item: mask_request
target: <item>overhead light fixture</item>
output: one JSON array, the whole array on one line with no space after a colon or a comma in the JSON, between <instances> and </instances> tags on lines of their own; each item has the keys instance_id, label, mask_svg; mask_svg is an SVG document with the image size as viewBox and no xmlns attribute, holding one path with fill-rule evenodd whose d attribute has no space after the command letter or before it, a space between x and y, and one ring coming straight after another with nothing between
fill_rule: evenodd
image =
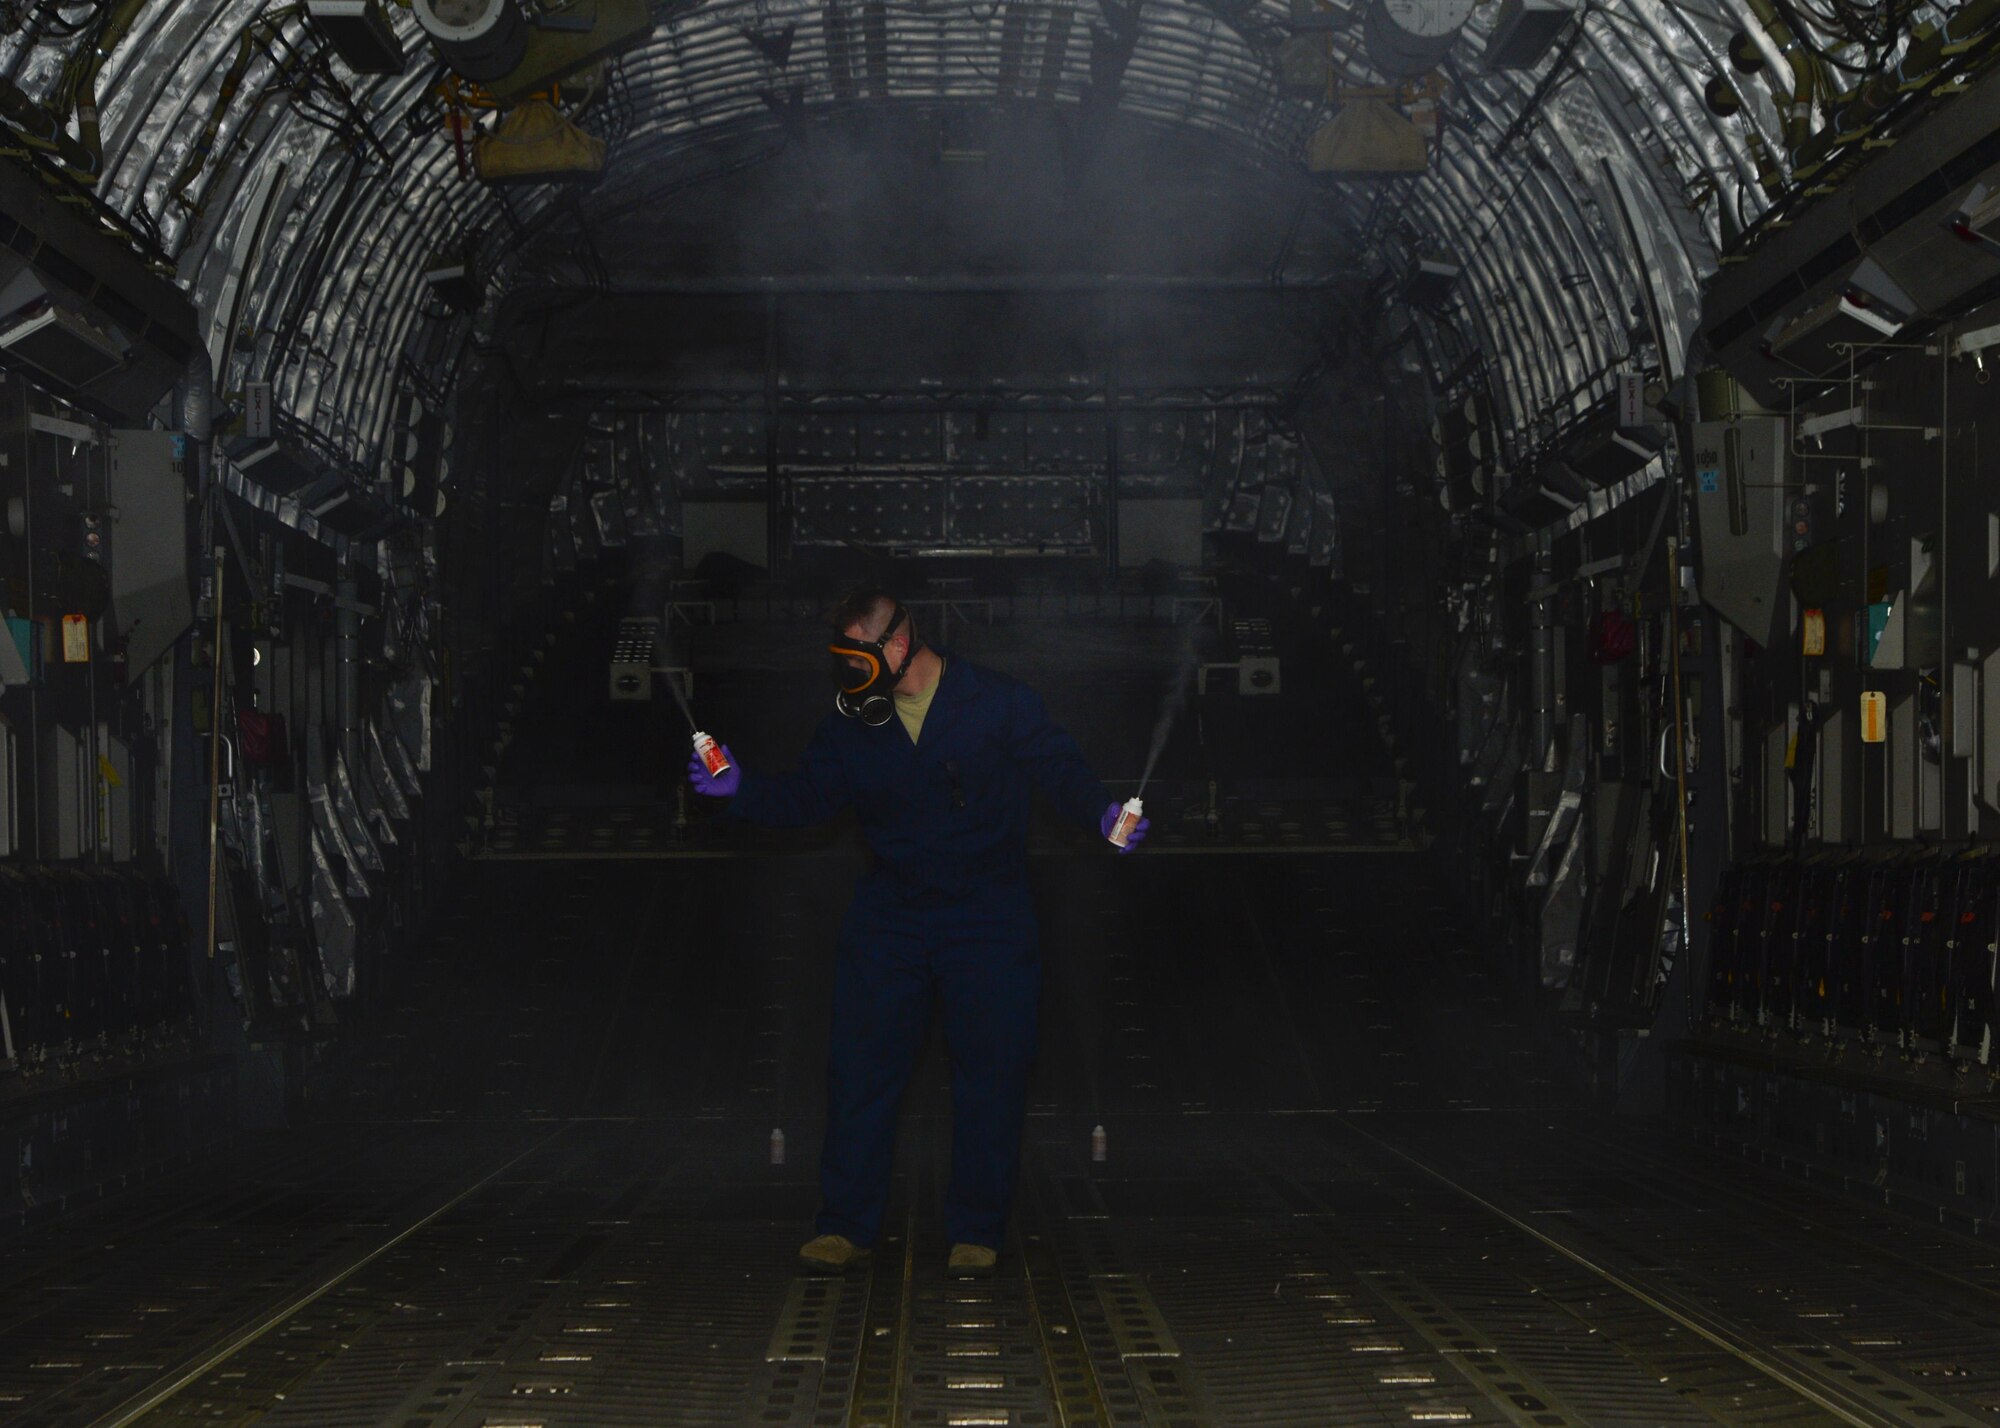
<instances>
[{"instance_id":1,"label":"overhead light fixture","mask_svg":"<svg viewBox=\"0 0 2000 1428\"><path fill-rule=\"evenodd\" d=\"M1782 327L1770 340L1769 351L1775 358L1804 348L1814 362L1838 356L1845 347L1868 347L1897 335L1903 324L1895 316L1877 307L1861 291L1850 289L1825 300Z\"/></svg>"},{"instance_id":2,"label":"overhead light fixture","mask_svg":"<svg viewBox=\"0 0 2000 1428\"><path fill-rule=\"evenodd\" d=\"M396 513L358 486L343 478L333 477L317 490L302 493L299 498L302 511L313 516L320 526L355 541L364 542L378 538L397 525Z\"/></svg>"},{"instance_id":3,"label":"overhead light fixture","mask_svg":"<svg viewBox=\"0 0 2000 1428\"><path fill-rule=\"evenodd\" d=\"M1558 460L1545 464L1537 474L1545 493L1571 510L1579 506L1589 499L1590 489L1581 475L1566 462Z\"/></svg>"},{"instance_id":4,"label":"overhead light fixture","mask_svg":"<svg viewBox=\"0 0 2000 1428\"><path fill-rule=\"evenodd\" d=\"M1482 58L1487 70L1532 69L1544 58L1574 14L1573 8L1556 0L1502 0Z\"/></svg>"},{"instance_id":5,"label":"overhead light fixture","mask_svg":"<svg viewBox=\"0 0 2000 1428\"><path fill-rule=\"evenodd\" d=\"M1446 302L1462 270L1459 264L1443 257L1418 254L1405 277L1404 297L1412 306L1432 310L1439 308Z\"/></svg>"},{"instance_id":6,"label":"overhead light fixture","mask_svg":"<svg viewBox=\"0 0 2000 1428\"><path fill-rule=\"evenodd\" d=\"M59 396L122 428L144 427L162 397L186 375L202 346L195 307L183 290L148 266L127 245L110 237L89 210L54 200L37 179L32 166L0 162L0 330L7 333L8 356L25 373L45 372L51 382L70 384ZM32 306L46 299L52 308Z\"/></svg>"},{"instance_id":7,"label":"overhead light fixture","mask_svg":"<svg viewBox=\"0 0 2000 1428\"><path fill-rule=\"evenodd\" d=\"M1665 441L1659 432L1650 429L1622 430L1600 427L1584 434L1564 449L1561 460L1565 466L1599 487L1611 486L1639 471L1655 458Z\"/></svg>"},{"instance_id":8,"label":"overhead light fixture","mask_svg":"<svg viewBox=\"0 0 2000 1428\"><path fill-rule=\"evenodd\" d=\"M453 311L463 313L477 311L484 294L480 278L469 254L461 252L457 254L441 254L427 263L423 271L423 279L428 288Z\"/></svg>"},{"instance_id":9,"label":"overhead light fixture","mask_svg":"<svg viewBox=\"0 0 2000 1428\"><path fill-rule=\"evenodd\" d=\"M1502 513L1511 518L1514 524L1502 524L1502 528L1516 535L1544 527L1568 516L1581 505L1582 501L1564 496L1560 491L1531 478L1517 478L1516 482L1499 494L1496 514Z\"/></svg>"},{"instance_id":10,"label":"overhead light fixture","mask_svg":"<svg viewBox=\"0 0 2000 1428\"><path fill-rule=\"evenodd\" d=\"M1291 0L1287 25L1293 32L1314 31L1333 31L1343 27L1351 20L1351 13L1346 7L1320 3L1316 0Z\"/></svg>"},{"instance_id":11,"label":"overhead light fixture","mask_svg":"<svg viewBox=\"0 0 2000 1428\"><path fill-rule=\"evenodd\" d=\"M1858 263L1848 277L1848 287L1863 298L1864 304L1880 314L1886 314L1900 325L1921 308L1896 279L1872 257L1865 257Z\"/></svg>"},{"instance_id":12,"label":"overhead light fixture","mask_svg":"<svg viewBox=\"0 0 2000 1428\"><path fill-rule=\"evenodd\" d=\"M324 481L327 473L314 457L285 440L243 436L226 440L224 450L230 463L243 477L275 495L292 495L316 486Z\"/></svg>"},{"instance_id":13,"label":"overhead light fixture","mask_svg":"<svg viewBox=\"0 0 2000 1428\"><path fill-rule=\"evenodd\" d=\"M1324 94L1328 84L1331 70L1328 47L1321 36L1307 34L1294 34L1286 39L1279 48L1278 64L1280 87L1287 94L1316 98Z\"/></svg>"},{"instance_id":14,"label":"overhead light fixture","mask_svg":"<svg viewBox=\"0 0 2000 1428\"><path fill-rule=\"evenodd\" d=\"M1985 351L1995 346L2000 346L2000 323L1957 334L1951 341L1951 356L1967 356L1982 357Z\"/></svg>"},{"instance_id":15,"label":"overhead light fixture","mask_svg":"<svg viewBox=\"0 0 2000 1428\"><path fill-rule=\"evenodd\" d=\"M114 333L45 297L17 313L0 330L0 349L70 390L83 388L126 365L127 347Z\"/></svg>"},{"instance_id":16,"label":"overhead light fixture","mask_svg":"<svg viewBox=\"0 0 2000 1428\"><path fill-rule=\"evenodd\" d=\"M1858 405L1830 413L1804 418L1799 425L1800 438L1812 439L1823 438L1826 434L1861 424L1866 411Z\"/></svg>"},{"instance_id":17,"label":"overhead light fixture","mask_svg":"<svg viewBox=\"0 0 2000 1428\"><path fill-rule=\"evenodd\" d=\"M401 42L382 7L381 0L306 0L306 13L350 69L362 74L401 74L406 66L406 56Z\"/></svg>"},{"instance_id":18,"label":"overhead light fixture","mask_svg":"<svg viewBox=\"0 0 2000 1428\"><path fill-rule=\"evenodd\" d=\"M1964 206L1947 219L1951 230L1964 240L1985 247L1991 252L2000 253L2000 188L1990 189L1983 185L1975 185L1967 197Z\"/></svg>"}]
</instances>

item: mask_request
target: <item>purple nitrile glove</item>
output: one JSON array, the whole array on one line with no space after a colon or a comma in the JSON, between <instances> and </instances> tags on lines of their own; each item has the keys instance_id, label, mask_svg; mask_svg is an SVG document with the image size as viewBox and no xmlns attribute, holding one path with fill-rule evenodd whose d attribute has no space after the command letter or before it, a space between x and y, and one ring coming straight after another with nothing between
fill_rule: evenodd
<instances>
[{"instance_id":1,"label":"purple nitrile glove","mask_svg":"<svg viewBox=\"0 0 2000 1428\"><path fill-rule=\"evenodd\" d=\"M697 794L712 798L731 798L740 790L742 772L726 745L721 750L731 766L718 776L710 775L700 756L692 755L688 763L689 781Z\"/></svg>"},{"instance_id":2,"label":"purple nitrile glove","mask_svg":"<svg viewBox=\"0 0 2000 1428\"><path fill-rule=\"evenodd\" d=\"M1128 835L1127 843L1117 851L1122 855L1134 851L1143 840L1150 826L1150 820L1142 816ZM1108 840L1122 810L1122 805L1114 802L1107 809L1100 821L1101 834Z\"/></svg>"}]
</instances>

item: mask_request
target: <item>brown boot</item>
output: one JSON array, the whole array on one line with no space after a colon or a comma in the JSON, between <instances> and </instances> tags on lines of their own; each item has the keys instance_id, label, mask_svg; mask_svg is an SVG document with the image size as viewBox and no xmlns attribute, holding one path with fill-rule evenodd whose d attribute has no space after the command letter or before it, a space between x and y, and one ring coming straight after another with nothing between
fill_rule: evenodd
<instances>
[{"instance_id":1,"label":"brown boot","mask_svg":"<svg viewBox=\"0 0 2000 1428\"><path fill-rule=\"evenodd\" d=\"M800 1266L808 1273L821 1274L838 1274L867 1265L871 1251L857 1246L843 1235L825 1234L815 1238L802 1247L799 1253Z\"/></svg>"},{"instance_id":2,"label":"brown boot","mask_svg":"<svg viewBox=\"0 0 2000 1428\"><path fill-rule=\"evenodd\" d=\"M994 1274L998 1254L992 1247L968 1243L959 1243L952 1246L946 1268L947 1277L955 1279L991 1278Z\"/></svg>"}]
</instances>

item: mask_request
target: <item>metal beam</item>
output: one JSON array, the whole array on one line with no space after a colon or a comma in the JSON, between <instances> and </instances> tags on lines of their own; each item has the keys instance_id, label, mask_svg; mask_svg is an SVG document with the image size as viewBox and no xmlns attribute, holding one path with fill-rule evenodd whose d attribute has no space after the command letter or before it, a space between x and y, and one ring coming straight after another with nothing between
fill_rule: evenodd
<instances>
[{"instance_id":1,"label":"metal beam","mask_svg":"<svg viewBox=\"0 0 2000 1428\"><path fill-rule=\"evenodd\" d=\"M1095 386L1071 392L1041 391L1026 392L984 388L956 389L932 393L903 391L886 393L781 391L775 408L781 417L838 415L935 414L956 411L1093 413L1107 410L1103 391ZM766 410L764 392L754 389L692 388L670 384L646 385L629 377L565 378L563 392L602 397L588 407L595 411L761 414ZM1122 390L1117 398L1119 408L1155 411L1272 410L1292 404L1291 385L1218 385L1212 387ZM556 404L546 409L549 416L575 416L578 408Z\"/></svg>"},{"instance_id":2,"label":"metal beam","mask_svg":"<svg viewBox=\"0 0 2000 1428\"><path fill-rule=\"evenodd\" d=\"M754 275L624 280L605 288L559 285L521 289L517 297L550 295L576 299L639 296L812 296L817 295L1090 293L1106 291L1176 293L1253 293L1327 289L1340 286L1345 279L1332 275L1298 277L1091 273L907 275L878 274L761 276Z\"/></svg>"}]
</instances>

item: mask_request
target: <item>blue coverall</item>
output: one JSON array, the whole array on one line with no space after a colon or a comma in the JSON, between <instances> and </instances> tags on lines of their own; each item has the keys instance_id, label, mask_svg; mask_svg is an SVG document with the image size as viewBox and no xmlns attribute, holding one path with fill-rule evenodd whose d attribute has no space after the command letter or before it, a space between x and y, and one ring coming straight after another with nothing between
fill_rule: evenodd
<instances>
[{"instance_id":1,"label":"blue coverall","mask_svg":"<svg viewBox=\"0 0 2000 1428\"><path fill-rule=\"evenodd\" d=\"M941 997L952 1068L952 1165L943 1226L950 1243L1001 1245L1019 1157L1029 1079L1037 1042L1041 965L1026 872L1031 792L1038 786L1065 819L1096 830L1111 799L1073 739L1051 720L1039 695L1017 681L949 655L915 743L899 718L875 727L831 713L819 726L796 771L770 776L745 769L733 814L770 827L821 823L853 805L874 859L839 929L828 1075L828 1120L821 1165L822 1202L815 1228L870 1247L881 1230L900 1102L926 1032L933 990Z\"/></svg>"}]
</instances>

